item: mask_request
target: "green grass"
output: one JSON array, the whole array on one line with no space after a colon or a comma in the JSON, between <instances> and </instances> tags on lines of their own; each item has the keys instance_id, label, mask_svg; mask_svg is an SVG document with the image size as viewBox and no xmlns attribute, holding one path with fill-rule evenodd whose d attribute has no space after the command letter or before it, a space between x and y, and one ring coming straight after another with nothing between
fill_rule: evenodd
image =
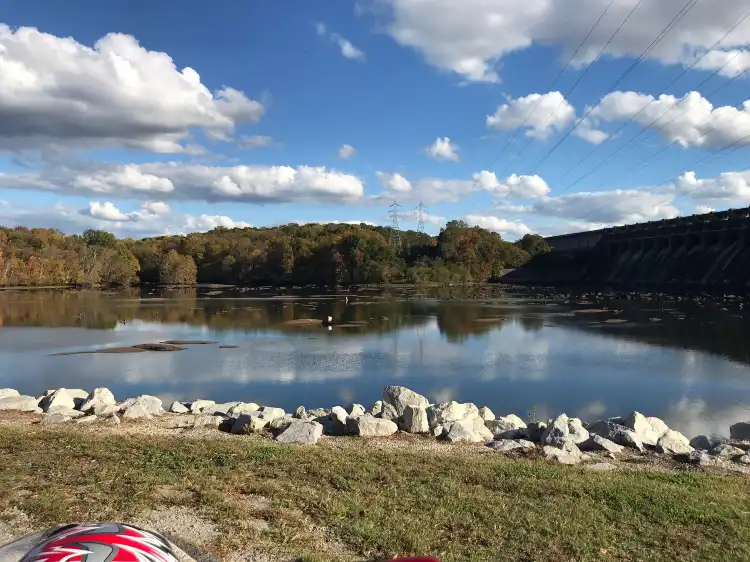
<instances>
[{"instance_id":1,"label":"green grass","mask_svg":"<svg viewBox=\"0 0 750 562\"><path fill-rule=\"evenodd\" d=\"M575 561L750 560L750 483L746 477L636 471L595 472L549 464L540 460L506 458L501 455L455 455L399 450L385 451L356 442L354 447L289 447L251 438L201 439L97 436L92 433L60 432L0 427L0 511L13 505L30 515L38 525L47 525L74 520L129 520L156 506L186 505L217 523L223 534L211 550L218 556L250 544L257 550L299 556L303 560L377 560L399 555L430 553L448 561L462 560ZM270 530L255 534L240 523L247 518L264 519ZM266 504L249 510L246 499L265 497ZM325 528L334 541L327 540L320 530Z\"/></svg>"}]
</instances>

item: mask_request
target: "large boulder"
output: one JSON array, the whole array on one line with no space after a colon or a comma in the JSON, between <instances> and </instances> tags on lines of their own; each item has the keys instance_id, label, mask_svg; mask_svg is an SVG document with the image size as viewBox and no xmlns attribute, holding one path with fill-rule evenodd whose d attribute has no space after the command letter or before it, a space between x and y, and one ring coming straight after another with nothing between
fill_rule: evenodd
<instances>
[{"instance_id":1,"label":"large boulder","mask_svg":"<svg viewBox=\"0 0 750 562\"><path fill-rule=\"evenodd\" d=\"M46 412L53 407L61 407L69 409L75 409L76 403L73 396L64 387L53 391L47 391L38 405Z\"/></svg>"},{"instance_id":2,"label":"large boulder","mask_svg":"<svg viewBox=\"0 0 750 562\"><path fill-rule=\"evenodd\" d=\"M221 424L222 420L223 419L219 416L208 414L202 414L195 417L192 428L196 429L203 428L218 428Z\"/></svg>"},{"instance_id":3,"label":"large boulder","mask_svg":"<svg viewBox=\"0 0 750 562\"><path fill-rule=\"evenodd\" d=\"M634 448L641 452L644 452L644 443L640 435L628 427L621 425L609 420L603 420L594 424L590 429L590 431L615 443L624 446Z\"/></svg>"},{"instance_id":4,"label":"large boulder","mask_svg":"<svg viewBox=\"0 0 750 562\"><path fill-rule=\"evenodd\" d=\"M398 421L399 415L395 407L388 403L382 403L382 407L380 413L376 416L380 418L391 421Z\"/></svg>"},{"instance_id":5,"label":"large boulder","mask_svg":"<svg viewBox=\"0 0 750 562\"><path fill-rule=\"evenodd\" d=\"M108 406L116 406L116 401L114 395L109 389L103 387L97 388L87 396L86 400L81 404L80 409L83 412L92 412L97 415Z\"/></svg>"},{"instance_id":6,"label":"large boulder","mask_svg":"<svg viewBox=\"0 0 750 562\"><path fill-rule=\"evenodd\" d=\"M57 424L66 422L71 420L72 418L61 413L55 413L51 414L45 414L40 422L45 425L50 424Z\"/></svg>"},{"instance_id":7,"label":"large boulder","mask_svg":"<svg viewBox=\"0 0 750 562\"><path fill-rule=\"evenodd\" d=\"M591 435L589 439L578 445L579 449L583 451L605 451L611 453L619 453L623 451L625 447L599 435Z\"/></svg>"},{"instance_id":8,"label":"large boulder","mask_svg":"<svg viewBox=\"0 0 750 562\"><path fill-rule=\"evenodd\" d=\"M277 442L287 444L296 444L315 445L322 435L323 431L322 425L314 421L298 421L291 424L274 438Z\"/></svg>"},{"instance_id":9,"label":"large boulder","mask_svg":"<svg viewBox=\"0 0 750 562\"><path fill-rule=\"evenodd\" d=\"M712 456L703 451L693 450L687 455L681 455L688 463L705 467L721 467L725 466L725 461L720 457Z\"/></svg>"},{"instance_id":10,"label":"large boulder","mask_svg":"<svg viewBox=\"0 0 750 562\"><path fill-rule=\"evenodd\" d=\"M588 440L590 436L589 432L583 425L583 424L579 418L570 418L568 422L568 426L569 434L568 436L569 440L576 444L582 443Z\"/></svg>"},{"instance_id":11,"label":"large boulder","mask_svg":"<svg viewBox=\"0 0 750 562\"><path fill-rule=\"evenodd\" d=\"M198 399L190 404L190 409L191 413L196 414L200 414L205 407L210 406L215 404L215 401L211 400Z\"/></svg>"},{"instance_id":12,"label":"large boulder","mask_svg":"<svg viewBox=\"0 0 750 562\"><path fill-rule=\"evenodd\" d=\"M512 415L496 417L494 420L486 420L485 425L492 433L495 439L514 439L522 436L523 430L527 428L527 424L518 416L511 414Z\"/></svg>"},{"instance_id":13,"label":"large boulder","mask_svg":"<svg viewBox=\"0 0 750 562\"><path fill-rule=\"evenodd\" d=\"M362 437L382 437L394 434L398 429L397 424L393 421L381 418L377 418L367 414L359 417L349 417L347 421L347 426L351 432Z\"/></svg>"},{"instance_id":14,"label":"large boulder","mask_svg":"<svg viewBox=\"0 0 750 562\"><path fill-rule=\"evenodd\" d=\"M414 406L407 406L399 424L400 429L412 434L429 433L430 429L427 416L426 410L424 407Z\"/></svg>"},{"instance_id":15,"label":"large boulder","mask_svg":"<svg viewBox=\"0 0 750 562\"><path fill-rule=\"evenodd\" d=\"M551 424L543 431L541 438L541 444L557 447L561 447L565 442L569 440L569 430L568 425L569 419L567 415L563 413L553 420Z\"/></svg>"},{"instance_id":16,"label":"large boulder","mask_svg":"<svg viewBox=\"0 0 750 562\"><path fill-rule=\"evenodd\" d=\"M569 448L563 449L553 446L545 445L542 450L543 453L548 460L552 460L561 464L572 465L579 464L583 459L581 453L576 449Z\"/></svg>"},{"instance_id":17,"label":"large boulder","mask_svg":"<svg viewBox=\"0 0 750 562\"><path fill-rule=\"evenodd\" d=\"M43 411L39 407L39 399L33 396L21 395L11 396L0 399L0 410L16 410L26 412L33 412L40 413Z\"/></svg>"},{"instance_id":18,"label":"large boulder","mask_svg":"<svg viewBox=\"0 0 750 562\"><path fill-rule=\"evenodd\" d=\"M249 412L251 413L240 414L233 423L230 432L233 434L243 434L256 433L262 431L268 424L271 420L261 417L261 412Z\"/></svg>"},{"instance_id":19,"label":"large boulder","mask_svg":"<svg viewBox=\"0 0 750 562\"><path fill-rule=\"evenodd\" d=\"M358 416L365 415L366 412L364 406L360 404L351 404L347 412L350 415L354 416Z\"/></svg>"},{"instance_id":20,"label":"large boulder","mask_svg":"<svg viewBox=\"0 0 750 562\"><path fill-rule=\"evenodd\" d=\"M643 444L655 446L660 438L669 428L661 419L653 417L647 417L634 410L625 420L623 425L638 434Z\"/></svg>"},{"instance_id":21,"label":"large boulder","mask_svg":"<svg viewBox=\"0 0 750 562\"><path fill-rule=\"evenodd\" d=\"M699 435L691 439L689 443L692 448L699 450L708 451L715 447L723 442L723 439L713 436Z\"/></svg>"},{"instance_id":22,"label":"large boulder","mask_svg":"<svg viewBox=\"0 0 750 562\"><path fill-rule=\"evenodd\" d=\"M186 414L190 412L189 408L180 402L176 401L172 403L169 409L170 413L182 414Z\"/></svg>"},{"instance_id":23,"label":"large boulder","mask_svg":"<svg viewBox=\"0 0 750 562\"><path fill-rule=\"evenodd\" d=\"M530 450L536 449L536 445L532 442L520 439L521 440L499 439L501 440L492 441L487 443L487 447L499 452L507 452L517 450Z\"/></svg>"},{"instance_id":24,"label":"large boulder","mask_svg":"<svg viewBox=\"0 0 750 562\"><path fill-rule=\"evenodd\" d=\"M430 404L427 398L405 387L397 386L389 386L384 389L382 398L383 402L391 405L395 408L398 417L402 416L407 406L426 407Z\"/></svg>"},{"instance_id":25,"label":"large boulder","mask_svg":"<svg viewBox=\"0 0 750 562\"><path fill-rule=\"evenodd\" d=\"M252 403L239 402L238 404L230 408L228 412L228 416L235 416L240 414L252 412L260 410L260 406L256 403Z\"/></svg>"},{"instance_id":26,"label":"large boulder","mask_svg":"<svg viewBox=\"0 0 750 562\"><path fill-rule=\"evenodd\" d=\"M53 414L58 414L66 416L70 418L77 418L81 417L85 415L85 413L81 411L60 406L56 406L51 408L46 412L48 415Z\"/></svg>"},{"instance_id":27,"label":"large boulder","mask_svg":"<svg viewBox=\"0 0 750 562\"><path fill-rule=\"evenodd\" d=\"M734 440L750 440L750 420L745 422L739 422L730 426L730 438Z\"/></svg>"},{"instance_id":28,"label":"large boulder","mask_svg":"<svg viewBox=\"0 0 750 562\"><path fill-rule=\"evenodd\" d=\"M430 428L440 425L447 426L454 422L465 419L470 416L475 415L479 418L479 410L473 403L459 403L452 401L437 404L427 407L428 420Z\"/></svg>"},{"instance_id":29,"label":"large boulder","mask_svg":"<svg viewBox=\"0 0 750 562\"><path fill-rule=\"evenodd\" d=\"M11 397L16 397L20 396L20 395L19 391L14 389L8 388L0 388L0 400Z\"/></svg>"},{"instance_id":30,"label":"large boulder","mask_svg":"<svg viewBox=\"0 0 750 562\"><path fill-rule=\"evenodd\" d=\"M143 403L134 403L126 408L124 412L122 417L125 419L149 419L153 418L151 414Z\"/></svg>"},{"instance_id":31,"label":"large boulder","mask_svg":"<svg viewBox=\"0 0 750 562\"><path fill-rule=\"evenodd\" d=\"M236 407L242 404L242 402L238 402L234 401L236 402L232 402L217 404L213 404L202 408L201 412L203 415L224 416L229 416L231 411Z\"/></svg>"},{"instance_id":32,"label":"large boulder","mask_svg":"<svg viewBox=\"0 0 750 562\"><path fill-rule=\"evenodd\" d=\"M378 416L382 411L383 407L383 403L380 399L374 403L366 413L368 413L373 416Z\"/></svg>"},{"instance_id":33,"label":"large boulder","mask_svg":"<svg viewBox=\"0 0 750 562\"><path fill-rule=\"evenodd\" d=\"M722 443L711 449L708 453L712 456L731 459L732 458L741 456L745 454L744 450L730 444L726 443Z\"/></svg>"},{"instance_id":34,"label":"large boulder","mask_svg":"<svg viewBox=\"0 0 750 562\"><path fill-rule=\"evenodd\" d=\"M486 406L481 406L483 407L480 407L478 412L480 417L486 422L486 421L490 421L495 420L495 416L491 409Z\"/></svg>"},{"instance_id":35,"label":"large boulder","mask_svg":"<svg viewBox=\"0 0 750 562\"><path fill-rule=\"evenodd\" d=\"M277 431L286 429L290 424L295 423L302 421L302 420L296 418L291 414L286 414L285 416L275 419L269 422L267 427L271 429Z\"/></svg>"},{"instance_id":36,"label":"large boulder","mask_svg":"<svg viewBox=\"0 0 750 562\"><path fill-rule=\"evenodd\" d=\"M540 442L543 435L547 427L547 423L539 421L529 423L524 429L520 430L519 436L524 438L533 442Z\"/></svg>"},{"instance_id":37,"label":"large boulder","mask_svg":"<svg viewBox=\"0 0 750 562\"><path fill-rule=\"evenodd\" d=\"M127 412L127 411L134 406L138 406L144 410L150 416L158 416L165 413L162 403L162 400L154 396L148 395L141 395L136 398L132 398L119 405L119 411ZM132 413L131 416L124 415L123 417L132 417Z\"/></svg>"},{"instance_id":38,"label":"large boulder","mask_svg":"<svg viewBox=\"0 0 750 562\"><path fill-rule=\"evenodd\" d=\"M337 421L341 426L346 426L348 415L345 409L339 406L334 406L331 410L329 417L333 420Z\"/></svg>"},{"instance_id":39,"label":"large boulder","mask_svg":"<svg viewBox=\"0 0 750 562\"><path fill-rule=\"evenodd\" d=\"M684 435L676 431L668 429L658 440L656 446L656 451L666 454L670 454L683 455L688 454L693 451L689 441Z\"/></svg>"},{"instance_id":40,"label":"large boulder","mask_svg":"<svg viewBox=\"0 0 750 562\"><path fill-rule=\"evenodd\" d=\"M467 427L463 424L459 422L454 422L451 427L446 436L446 439L451 442L463 442L478 443L487 441L486 439L472 431L470 427Z\"/></svg>"},{"instance_id":41,"label":"large boulder","mask_svg":"<svg viewBox=\"0 0 750 562\"><path fill-rule=\"evenodd\" d=\"M274 407L265 406L260 408L261 416L265 419L270 421L278 418L285 417L286 413L282 408L278 408Z\"/></svg>"}]
</instances>

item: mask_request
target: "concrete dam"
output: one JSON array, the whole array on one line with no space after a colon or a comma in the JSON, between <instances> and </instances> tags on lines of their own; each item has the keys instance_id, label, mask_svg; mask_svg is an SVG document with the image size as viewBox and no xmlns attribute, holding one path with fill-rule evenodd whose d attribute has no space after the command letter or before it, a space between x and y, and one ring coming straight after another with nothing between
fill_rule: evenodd
<instances>
[{"instance_id":1,"label":"concrete dam","mask_svg":"<svg viewBox=\"0 0 750 562\"><path fill-rule=\"evenodd\" d=\"M546 239L554 251L529 268L533 276L550 277L549 282L580 283L589 285L658 287L680 289L700 288L713 289L745 289L750 287L750 208L739 209L571 234L550 237Z\"/></svg>"}]
</instances>

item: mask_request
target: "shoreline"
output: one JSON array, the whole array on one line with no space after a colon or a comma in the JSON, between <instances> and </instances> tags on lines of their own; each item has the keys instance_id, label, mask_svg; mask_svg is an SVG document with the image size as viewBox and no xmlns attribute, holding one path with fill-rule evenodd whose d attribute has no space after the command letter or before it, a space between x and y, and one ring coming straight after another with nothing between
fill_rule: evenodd
<instances>
[{"instance_id":1,"label":"shoreline","mask_svg":"<svg viewBox=\"0 0 750 562\"><path fill-rule=\"evenodd\" d=\"M566 465L607 464L599 469L609 470L634 459L678 468L682 466L712 468L750 475L750 421L739 420L728 429L729 439L712 435L685 436L671 429L661 419L632 412L627 416L611 418L589 423L561 414L550 420L524 420L514 414L496 416L489 408L469 403L450 402L431 404L428 399L405 387L389 386L383 390L383 397L368 408L359 404L307 410L301 405L291 414L280 408L248 402L217 403L209 399L164 404L158 397L143 395L118 401L107 388L97 388L90 393L81 389L60 389L48 391L40 397L24 396L14 389L0 389L0 423L21 426L91 428L118 433L189 435L196 430L207 430L215 437L237 438L250 435L283 444L313 445L338 440L403 442L422 448L442 447L461 444L470 445L482 451L505 455L521 453Z\"/></svg>"}]
</instances>

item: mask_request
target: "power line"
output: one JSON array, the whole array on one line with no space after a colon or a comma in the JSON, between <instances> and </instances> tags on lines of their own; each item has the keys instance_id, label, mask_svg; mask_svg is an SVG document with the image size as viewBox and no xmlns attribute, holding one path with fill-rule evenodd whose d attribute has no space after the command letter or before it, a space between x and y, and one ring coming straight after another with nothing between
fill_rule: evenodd
<instances>
[{"instance_id":1,"label":"power line","mask_svg":"<svg viewBox=\"0 0 750 562\"><path fill-rule=\"evenodd\" d=\"M401 207L395 199L389 207L389 214L392 220L392 226L389 241L389 246L399 252L401 249L401 240L399 222L399 214Z\"/></svg>"},{"instance_id":2,"label":"power line","mask_svg":"<svg viewBox=\"0 0 750 562\"><path fill-rule=\"evenodd\" d=\"M673 18L651 43L641 54L622 74L610 87L602 100L618 86L648 55L685 16L700 0L689 0L686 4ZM601 105L601 101L588 109L585 114L581 117L571 129L565 133L562 137L535 165L529 175L533 175L536 171L563 143L584 121L595 109ZM632 15L636 8L641 4L641 0L635 6L629 15Z\"/></svg>"}]
</instances>

